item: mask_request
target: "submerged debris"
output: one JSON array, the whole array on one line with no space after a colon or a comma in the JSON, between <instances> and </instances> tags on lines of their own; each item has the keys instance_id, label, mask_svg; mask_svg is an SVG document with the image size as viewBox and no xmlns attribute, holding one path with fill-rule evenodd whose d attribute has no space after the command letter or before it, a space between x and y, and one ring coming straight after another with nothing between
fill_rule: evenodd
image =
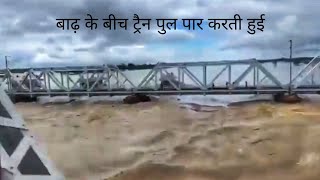
<instances>
[{"instance_id":1,"label":"submerged debris","mask_svg":"<svg viewBox=\"0 0 320 180\"><path fill-rule=\"evenodd\" d=\"M141 102L147 102L151 101L151 98L150 97L146 95L136 94L137 95L133 95L127 96L127 97L123 99L123 102L126 104L135 104Z\"/></svg>"}]
</instances>

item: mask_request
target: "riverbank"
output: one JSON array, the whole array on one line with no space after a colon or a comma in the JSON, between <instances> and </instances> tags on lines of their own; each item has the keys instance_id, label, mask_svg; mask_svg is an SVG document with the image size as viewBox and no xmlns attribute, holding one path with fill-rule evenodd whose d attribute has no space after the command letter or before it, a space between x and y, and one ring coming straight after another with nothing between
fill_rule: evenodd
<instances>
[{"instance_id":1,"label":"riverbank","mask_svg":"<svg viewBox=\"0 0 320 180\"><path fill-rule=\"evenodd\" d=\"M26 119L28 127L33 131L48 148L49 156L64 173L68 179L97 180L106 179L129 180L165 180L169 179L182 180L232 179L243 180L260 179L264 180L275 179L301 180L318 178L320 163L320 141L319 102L312 102L308 101L297 104L277 104L272 102L236 103L229 107L223 106L213 107L209 105L204 106L197 104L168 101L167 99L159 99L158 101L127 105L116 102L75 102L64 104L18 103L17 107Z\"/></svg>"}]
</instances>

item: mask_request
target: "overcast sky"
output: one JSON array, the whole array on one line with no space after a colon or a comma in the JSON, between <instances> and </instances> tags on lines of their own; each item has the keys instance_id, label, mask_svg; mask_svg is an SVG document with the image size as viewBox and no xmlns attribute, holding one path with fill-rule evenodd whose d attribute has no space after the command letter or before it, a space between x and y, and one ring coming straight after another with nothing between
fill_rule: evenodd
<instances>
[{"instance_id":1,"label":"overcast sky","mask_svg":"<svg viewBox=\"0 0 320 180\"><path fill-rule=\"evenodd\" d=\"M128 62L139 63L150 63L160 61L195 61L232 60L252 58L276 58L289 56L289 40L293 39L294 51L294 56L315 56L320 47L320 21L316 18L320 18L320 0L203 0L81 0L0 0L0 50L1 56L10 55L10 66L43 66L89 64L118 63ZM89 12L95 18L101 19L106 18L112 13L118 18L128 18L131 23L134 14L138 14L140 18L151 18L151 30L137 34L133 33L132 24L128 23L128 31L122 30L111 31L104 28L102 20L98 22L98 29L92 31L84 27L84 21L79 21L80 29L75 33L71 31L64 31L56 27L57 18L73 18L86 19ZM215 30L208 28L205 21L202 26L203 30L189 31L179 25L177 30L168 31L165 35L159 34L155 18L201 18L205 19L212 18L233 18L234 14L239 14L243 20L241 31L229 30ZM247 32L247 18L260 18L260 14L265 14L264 31L258 31L253 36Z\"/></svg>"}]
</instances>

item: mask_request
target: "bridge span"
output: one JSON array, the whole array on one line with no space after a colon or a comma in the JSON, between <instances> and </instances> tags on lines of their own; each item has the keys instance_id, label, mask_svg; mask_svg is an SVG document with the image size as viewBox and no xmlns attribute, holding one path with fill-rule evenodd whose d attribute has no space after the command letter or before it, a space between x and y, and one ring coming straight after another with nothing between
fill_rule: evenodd
<instances>
[{"instance_id":1,"label":"bridge span","mask_svg":"<svg viewBox=\"0 0 320 180\"><path fill-rule=\"evenodd\" d=\"M312 60L296 73L291 75L292 79L288 81L284 81L271 69L266 68L262 63L254 59L237 61L186 62L182 63L159 63L142 73L137 70L132 73L128 70L123 70L114 65L109 65L84 67L44 68L30 68L16 73L17 69L6 69L2 77L2 81L1 85L10 96L28 96L32 97L45 96L71 96L128 95L135 94L158 95L180 95L239 94L268 94L287 93L310 94L318 94L320 91L320 81L314 80L320 77L319 70L320 59L317 55ZM288 68L283 70L289 72L289 65Z\"/></svg>"}]
</instances>

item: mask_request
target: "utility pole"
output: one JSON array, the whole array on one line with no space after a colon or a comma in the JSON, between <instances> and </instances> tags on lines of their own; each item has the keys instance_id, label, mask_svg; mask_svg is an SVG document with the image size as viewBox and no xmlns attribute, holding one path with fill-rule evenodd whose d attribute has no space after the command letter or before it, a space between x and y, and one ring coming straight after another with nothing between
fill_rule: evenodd
<instances>
[{"instance_id":1,"label":"utility pole","mask_svg":"<svg viewBox=\"0 0 320 180\"><path fill-rule=\"evenodd\" d=\"M6 71L6 75L8 78L8 89L9 93L12 87L11 77L9 72L8 65L8 57L11 57L9 56L5 56L5 61ZM10 94L11 100L12 98L12 94Z\"/></svg>"},{"instance_id":2,"label":"utility pole","mask_svg":"<svg viewBox=\"0 0 320 180\"><path fill-rule=\"evenodd\" d=\"M289 90L290 95L291 94L292 80L292 40L289 40L290 44L290 63L289 61L290 65L290 77Z\"/></svg>"},{"instance_id":3,"label":"utility pole","mask_svg":"<svg viewBox=\"0 0 320 180\"><path fill-rule=\"evenodd\" d=\"M5 56L5 64L7 71L8 69L8 57L11 57L9 56Z\"/></svg>"}]
</instances>

